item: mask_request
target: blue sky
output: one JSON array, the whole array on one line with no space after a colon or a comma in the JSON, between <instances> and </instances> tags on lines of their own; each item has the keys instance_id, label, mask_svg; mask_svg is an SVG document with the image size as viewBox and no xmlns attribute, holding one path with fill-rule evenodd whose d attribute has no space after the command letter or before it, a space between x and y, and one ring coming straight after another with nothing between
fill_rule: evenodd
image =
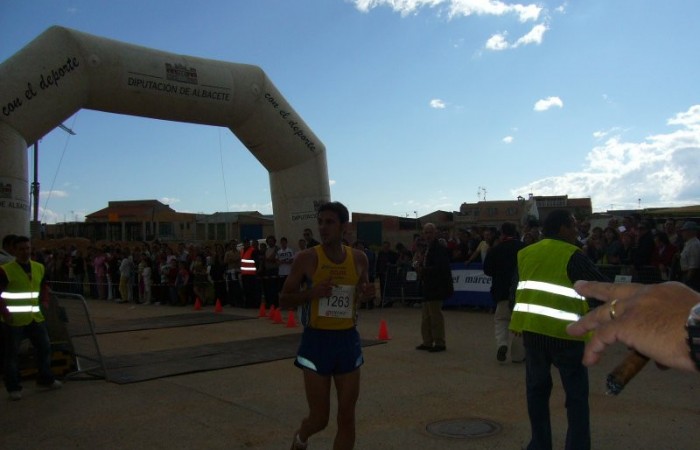
<instances>
[{"instance_id":1,"label":"blue sky","mask_svg":"<svg viewBox=\"0 0 700 450\"><path fill-rule=\"evenodd\" d=\"M51 25L60 25L96 35L169 52L260 66L326 147L332 198L344 202L351 211L418 217L438 209L454 211L464 202L512 199L530 194L591 197L595 210L700 204L700 90L698 86L700 38L695 21L700 15L700 1L595 0L524 3L488 0L204 0L200 1L4 0L0 2L0 61L4 61ZM74 137L57 128L40 140L40 217L47 223L79 219L114 200L159 199L182 213L254 210L272 214L268 173L228 129L81 110L63 123L77 132Z\"/></svg>"}]
</instances>

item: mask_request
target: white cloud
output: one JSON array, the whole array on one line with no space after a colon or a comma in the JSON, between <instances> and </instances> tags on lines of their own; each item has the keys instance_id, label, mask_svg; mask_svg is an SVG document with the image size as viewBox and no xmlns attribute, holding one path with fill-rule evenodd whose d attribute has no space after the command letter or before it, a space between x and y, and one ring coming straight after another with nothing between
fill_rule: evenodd
<instances>
[{"instance_id":1,"label":"white cloud","mask_svg":"<svg viewBox=\"0 0 700 450\"><path fill-rule=\"evenodd\" d=\"M503 142L507 144L511 144L514 140L514 137L512 136L507 136L503 138L502 141Z\"/></svg>"},{"instance_id":2,"label":"white cloud","mask_svg":"<svg viewBox=\"0 0 700 450\"><path fill-rule=\"evenodd\" d=\"M63 222L63 216L59 217L60 215L56 212L50 209L39 207L39 219L42 223L53 224L60 222Z\"/></svg>"},{"instance_id":3,"label":"white cloud","mask_svg":"<svg viewBox=\"0 0 700 450\"><path fill-rule=\"evenodd\" d=\"M499 0L354 0L355 7L362 12L367 13L376 8L383 7L388 7L403 17L417 13L424 8L431 8L436 10L436 15L441 16L445 11L448 18L476 16L496 16L515 15L521 23L539 20L542 15L545 21L549 20L548 15L542 6L534 3L528 4L509 4ZM545 33L548 29L547 25L541 23L536 25L527 33L512 43L507 42L505 32L492 35L485 44L485 48L494 51L499 51L531 44L541 44ZM556 9L561 13L565 4Z\"/></svg>"},{"instance_id":4,"label":"white cloud","mask_svg":"<svg viewBox=\"0 0 700 450\"><path fill-rule=\"evenodd\" d=\"M176 198L164 197L162 197L158 200L164 204L169 205L170 205L181 202L180 201L180 199Z\"/></svg>"},{"instance_id":5,"label":"white cloud","mask_svg":"<svg viewBox=\"0 0 700 450\"><path fill-rule=\"evenodd\" d=\"M672 125L682 125L689 128L693 129L697 129L700 125L700 105L694 105L686 112L678 113L674 118L668 119L667 124Z\"/></svg>"},{"instance_id":6,"label":"white cloud","mask_svg":"<svg viewBox=\"0 0 700 450\"><path fill-rule=\"evenodd\" d=\"M417 13L421 9L425 7L434 8L442 6L442 10L447 10L448 17L479 15L485 15L500 16L508 14L515 14L520 22L533 21L538 19L543 10L541 6L534 4L508 4L498 0L355 0L354 3L357 9L363 12L368 12L372 9L384 6L388 7L404 16Z\"/></svg>"},{"instance_id":7,"label":"white cloud","mask_svg":"<svg viewBox=\"0 0 700 450\"><path fill-rule=\"evenodd\" d=\"M446 105L444 101L436 98L437 99L432 99L430 102L430 107L436 109L445 109L446 107Z\"/></svg>"},{"instance_id":8,"label":"white cloud","mask_svg":"<svg viewBox=\"0 0 700 450\"><path fill-rule=\"evenodd\" d=\"M485 44L485 48L489 50L498 51L506 50L509 48L509 44L506 39L507 32L500 34L496 34L490 37Z\"/></svg>"},{"instance_id":9,"label":"white cloud","mask_svg":"<svg viewBox=\"0 0 700 450\"><path fill-rule=\"evenodd\" d=\"M541 44L545 33L549 28L544 24L538 24L533 27L530 32L521 37L513 44L513 49L523 45L535 44L537 45Z\"/></svg>"},{"instance_id":10,"label":"white cloud","mask_svg":"<svg viewBox=\"0 0 700 450\"><path fill-rule=\"evenodd\" d=\"M625 142L618 136L612 137L599 146L594 147L586 157L586 166L580 171L534 181L511 191L514 196L520 195L524 192L531 192L537 195L556 195L567 194L573 197L591 197L596 211L612 208L637 207L641 199L641 207L657 207L671 204L678 205L697 204L700 200L700 105L694 105L686 111L677 114L667 121L667 125L679 127L675 131L650 136L641 142Z\"/></svg>"},{"instance_id":11,"label":"white cloud","mask_svg":"<svg viewBox=\"0 0 700 450\"><path fill-rule=\"evenodd\" d=\"M329 186L332 186L336 184L336 180L329 180Z\"/></svg>"},{"instance_id":12,"label":"white cloud","mask_svg":"<svg viewBox=\"0 0 700 450\"><path fill-rule=\"evenodd\" d=\"M558 97L554 96L550 96L545 99L538 100L534 106L534 110L539 112L541 111L545 111L555 106L560 107L558 108L563 108L563 104L562 100Z\"/></svg>"},{"instance_id":13,"label":"white cloud","mask_svg":"<svg viewBox=\"0 0 700 450\"><path fill-rule=\"evenodd\" d=\"M623 131L620 127L613 127L607 130L600 130L593 132L593 136L594 138L599 140L604 138L613 134L618 135Z\"/></svg>"},{"instance_id":14,"label":"white cloud","mask_svg":"<svg viewBox=\"0 0 700 450\"><path fill-rule=\"evenodd\" d=\"M46 199L49 198L66 198L69 196L68 192L61 190L53 190L49 191L42 191L41 194L42 198Z\"/></svg>"},{"instance_id":15,"label":"white cloud","mask_svg":"<svg viewBox=\"0 0 700 450\"><path fill-rule=\"evenodd\" d=\"M262 214L272 214L272 205L271 201L266 203L235 203L228 206L231 211L243 212L241 211L256 211Z\"/></svg>"},{"instance_id":16,"label":"white cloud","mask_svg":"<svg viewBox=\"0 0 700 450\"><path fill-rule=\"evenodd\" d=\"M44 208L40 206L39 209L39 220L43 223L52 224L66 222L72 222L76 221L81 222L85 221L86 211L82 210L72 210L60 212L52 209Z\"/></svg>"},{"instance_id":17,"label":"white cloud","mask_svg":"<svg viewBox=\"0 0 700 450\"><path fill-rule=\"evenodd\" d=\"M507 32L498 33L491 36L487 41L485 45L486 50L499 51L510 49L514 49L522 46L534 44L538 45L542 43L544 37L544 33L548 30L548 26L544 24L537 24L529 32L519 38L511 44L507 39Z\"/></svg>"}]
</instances>

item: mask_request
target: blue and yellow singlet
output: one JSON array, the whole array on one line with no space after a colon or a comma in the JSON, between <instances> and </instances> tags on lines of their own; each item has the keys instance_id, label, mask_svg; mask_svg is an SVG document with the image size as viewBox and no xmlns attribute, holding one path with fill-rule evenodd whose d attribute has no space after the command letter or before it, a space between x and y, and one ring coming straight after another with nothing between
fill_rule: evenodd
<instances>
[{"instance_id":1,"label":"blue and yellow singlet","mask_svg":"<svg viewBox=\"0 0 700 450\"><path fill-rule=\"evenodd\" d=\"M334 286L332 295L328 297L313 298L301 307L301 323L306 327L327 330L340 330L353 328L356 324L357 300L356 288L360 277L356 269L352 247L343 246L345 257L344 261L337 264L328 259L321 245L313 247L318 259L318 264L311 281L312 286L330 278Z\"/></svg>"}]
</instances>

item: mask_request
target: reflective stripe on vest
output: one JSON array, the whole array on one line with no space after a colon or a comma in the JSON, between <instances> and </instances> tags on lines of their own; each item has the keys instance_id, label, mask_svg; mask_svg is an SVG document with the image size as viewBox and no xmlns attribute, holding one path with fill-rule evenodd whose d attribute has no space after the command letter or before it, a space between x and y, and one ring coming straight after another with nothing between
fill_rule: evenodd
<instances>
[{"instance_id":1,"label":"reflective stripe on vest","mask_svg":"<svg viewBox=\"0 0 700 450\"><path fill-rule=\"evenodd\" d=\"M7 310L11 313L35 313L40 311L39 305L28 305L26 301L39 298L39 292L1 292L0 297L6 300L6 304Z\"/></svg>"},{"instance_id":2,"label":"reflective stripe on vest","mask_svg":"<svg viewBox=\"0 0 700 450\"><path fill-rule=\"evenodd\" d=\"M8 300L24 300L38 298L39 296L39 292L3 292L0 295L1 298Z\"/></svg>"},{"instance_id":3,"label":"reflective stripe on vest","mask_svg":"<svg viewBox=\"0 0 700 450\"><path fill-rule=\"evenodd\" d=\"M40 307L36 305L29 305L17 306L7 305L7 310L11 313L36 313L40 312Z\"/></svg>"},{"instance_id":4,"label":"reflective stripe on vest","mask_svg":"<svg viewBox=\"0 0 700 450\"><path fill-rule=\"evenodd\" d=\"M529 280L525 281L519 281L517 288L519 290L528 289L545 292L568 297L581 300L585 300L585 298L577 293L574 289L567 287L545 282Z\"/></svg>"},{"instance_id":5,"label":"reflective stripe on vest","mask_svg":"<svg viewBox=\"0 0 700 450\"><path fill-rule=\"evenodd\" d=\"M241 259L241 272L243 273L252 274L256 273L255 261L251 259Z\"/></svg>"},{"instance_id":6,"label":"reflective stripe on vest","mask_svg":"<svg viewBox=\"0 0 700 450\"><path fill-rule=\"evenodd\" d=\"M539 281L528 280L518 282L517 290L523 290L527 289L537 291L563 296L585 301L585 297L578 294L574 289L556 284ZM575 321L579 320L581 316L577 314L545 306L526 303L516 303L512 311L515 311L545 316L566 321Z\"/></svg>"},{"instance_id":7,"label":"reflective stripe on vest","mask_svg":"<svg viewBox=\"0 0 700 450\"><path fill-rule=\"evenodd\" d=\"M513 311L540 315L571 322L576 321L581 317L574 313L567 312L552 308L540 305L523 303L517 303L514 307Z\"/></svg>"}]
</instances>

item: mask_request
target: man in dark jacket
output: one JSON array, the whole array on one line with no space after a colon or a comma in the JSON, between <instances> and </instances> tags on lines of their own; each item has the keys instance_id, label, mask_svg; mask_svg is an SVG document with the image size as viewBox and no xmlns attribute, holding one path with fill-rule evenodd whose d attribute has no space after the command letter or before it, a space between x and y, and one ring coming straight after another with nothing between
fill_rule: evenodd
<instances>
[{"instance_id":1,"label":"man in dark jacket","mask_svg":"<svg viewBox=\"0 0 700 450\"><path fill-rule=\"evenodd\" d=\"M492 278L491 287L491 293L492 299L496 306L494 317L494 325L497 350L497 360L503 362L506 358L511 334L509 330L512 304L511 288L514 277L517 271L517 252L526 245L516 237L516 226L512 223L506 222L501 225L499 243L488 251L484 264L484 273ZM521 363L524 358L524 350L522 344L522 338L518 336L513 336L511 351L511 361Z\"/></svg>"},{"instance_id":2,"label":"man in dark jacket","mask_svg":"<svg viewBox=\"0 0 700 450\"><path fill-rule=\"evenodd\" d=\"M414 263L423 283L422 321L421 325L422 339L422 344L418 345L415 349L436 352L446 351L446 347L444 323L444 318L442 314L442 302L453 294L453 284L450 265L450 257L448 249L437 240L437 230L434 224L428 222L423 229L423 233L426 243L426 249L425 254L418 258Z\"/></svg>"}]
</instances>

